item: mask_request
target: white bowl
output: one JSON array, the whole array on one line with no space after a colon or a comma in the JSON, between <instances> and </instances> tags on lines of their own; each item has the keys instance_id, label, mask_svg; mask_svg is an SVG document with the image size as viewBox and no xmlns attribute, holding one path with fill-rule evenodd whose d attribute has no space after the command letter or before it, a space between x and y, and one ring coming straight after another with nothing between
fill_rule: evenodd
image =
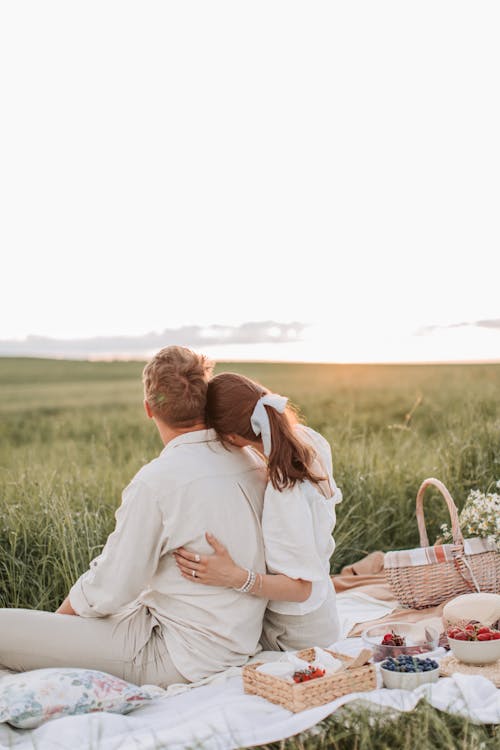
<instances>
[{"instance_id":1,"label":"white bowl","mask_svg":"<svg viewBox=\"0 0 500 750\"><path fill-rule=\"evenodd\" d=\"M484 641L466 641L458 640L448 637L448 642L453 653L458 660L468 664L479 665L491 664L500 659L500 640Z\"/></svg>"},{"instance_id":2,"label":"white bowl","mask_svg":"<svg viewBox=\"0 0 500 750\"><path fill-rule=\"evenodd\" d=\"M380 667L384 686L390 689L397 689L412 690L423 684L436 682L438 680L440 671L439 667L433 670L422 672L411 673L407 672L396 672Z\"/></svg>"}]
</instances>

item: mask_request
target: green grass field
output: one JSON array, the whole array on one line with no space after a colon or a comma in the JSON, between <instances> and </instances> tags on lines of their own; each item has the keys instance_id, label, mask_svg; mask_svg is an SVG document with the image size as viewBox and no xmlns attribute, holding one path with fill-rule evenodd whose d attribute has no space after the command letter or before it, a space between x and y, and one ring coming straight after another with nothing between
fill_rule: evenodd
<instances>
[{"instance_id":1,"label":"green grass field","mask_svg":"<svg viewBox=\"0 0 500 750\"><path fill-rule=\"evenodd\" d=\"M155 429L142 410L141 362L99 363L5 358L0 361L0 606L55 609L76 579L100 549L115 522L113 516L123 488L140 466L158 454L162 447ZM323 365L238 363L219 365L218 370L239 371L292 398L309 425L323 433L332 445L335 477L344 494L335 535L337 546L332 562L334 572L372 550L414 546L418 541L414 509L416 491L423 478L434 475L445 482L460 507L470 488L490 489L500 477L500 365L385 366L379 365ZM303 740L304 746L341 748L452 748L500 748L500 735L491 728L467 726L464 722L423 707L409 718L382 723L376 733L365 715L358 713L347 731L337 716L323 723L314 737ZM431 493L426 507L430 537L437 535L439 524L447 519L444 502ZM298 747L297 740L290 740L289 747Z\"/></svg>"}]
</instances>

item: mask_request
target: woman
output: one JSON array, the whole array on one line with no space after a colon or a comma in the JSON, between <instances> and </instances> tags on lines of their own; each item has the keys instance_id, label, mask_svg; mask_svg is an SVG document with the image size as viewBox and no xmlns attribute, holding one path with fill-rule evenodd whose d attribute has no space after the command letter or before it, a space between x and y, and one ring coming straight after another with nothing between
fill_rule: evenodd
<instances>
[{"instance_id":1,"label":"woman","mask_svg":"<svg viewBox=\"0 0 500 750\"><path fill-rule=\"evenodd\" d=\"M326 647L339 638L339 623L336 609L335 592L329 576L329 561L335 546L332 534L336 519L334 506L343 498L333 479L330 447L321 435L299 423L286 398L270 392L260 384L238 374L224 373L214 377L209 383L207 398L207 423L216 430L220 439L226 446L252 447L267 457L268 481L265 493L262 528L268 574L260 574L238 566L225 549L212 534L206 534L215 554L199 556L182 547L175 552L177 563L183 576L196 584L232 587L250 595L270 600L264 622L261 644L266 650L295 650L314 645Z\"/></svg>"}]
</instances>

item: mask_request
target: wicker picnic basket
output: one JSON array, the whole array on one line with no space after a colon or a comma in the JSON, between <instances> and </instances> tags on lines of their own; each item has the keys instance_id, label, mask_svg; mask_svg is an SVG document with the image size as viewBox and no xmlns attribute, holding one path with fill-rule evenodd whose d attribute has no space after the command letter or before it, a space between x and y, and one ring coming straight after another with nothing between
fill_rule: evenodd
<instances>
[{"instance_id":1,"label":"wicker picnic basket","mask_svg":"<svg viewBox=\"0 0 500 750\"><path fill-rule=\"evenodd\" d=\"M258 695L295 713L310 708L325 704L349 693L367 691L375 689L377 684L375 667L372 663L350 669L342 669L337 673L301 683L292 683L275 676L256 671L261 662L243 667L243 684L245 693L254 695ZM305 661L314 661L315 657L314 647L297 652L297 656ZM350 657L335 652L327 651L334 657L344 662L346 667L355 660Z\"/></svg>"},{"instance_id":2,"label":"wicker picnic basket","mask_svg":"<svg viewBox=\"0 0 500 750\"><path fill-rule=\"evenodd\" d=\"M459 522L458 510L449 492L443 483L433 478L428 478L421 485L418 491L416 501L416 515L420 538L420 549L387 552L384 558L384 569L386 578L399 602L409 608L421 609L438 605L461 594L478 591L494 593L500 593L500 554L489 540L478 538L464 540ZM440 490L446 502L451 520L453 543L440 545L429 546L423 510L423 499L425 491L430 485Z\"/></svg>"}]
</instances>

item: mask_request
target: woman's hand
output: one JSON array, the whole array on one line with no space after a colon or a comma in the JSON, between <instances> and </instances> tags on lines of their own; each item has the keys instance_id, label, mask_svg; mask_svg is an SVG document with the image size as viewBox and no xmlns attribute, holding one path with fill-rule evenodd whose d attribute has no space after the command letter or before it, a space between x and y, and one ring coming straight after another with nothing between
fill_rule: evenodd
<instances>
[{"instance_id":1,"label":"woman's hand","mask_svg":"<svg viewBox=\"0 0 500 750\"><path fill-rule=\"evenodd\" d=\"M72 607L70 601L69 596L68 596L56 611L57 614L76 615L78 615L77 614Z\"/></svg>"},{"instance_id":2,"label":"woman's hand","mask_svg":"<svg viewBox=\"0 0 500 750\"><path fill-rule=\"evenodd\" d=\"M207 585L239 588L244 584L247 577L246 570L236 565L225 547L212 535L207 532L206 537L207 541L214 550L214 554L208 555L201 555L190 552L182 547L174 552L177 565L183 577L193 582Z\"/></svg>"}]
</instances>

